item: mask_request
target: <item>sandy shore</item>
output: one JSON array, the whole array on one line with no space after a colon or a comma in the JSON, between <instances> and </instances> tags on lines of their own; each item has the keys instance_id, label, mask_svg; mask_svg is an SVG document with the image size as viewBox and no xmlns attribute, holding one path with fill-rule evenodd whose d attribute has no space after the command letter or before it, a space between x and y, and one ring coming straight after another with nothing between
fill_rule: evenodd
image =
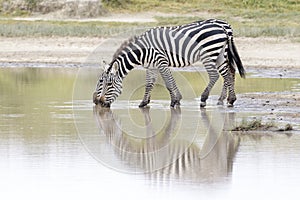
<instances>
[{"instance_id":1,"label":"sandy shore","mask_svg":"<svg viewBox=\"0 0 300 200\"><path fill-rule=\"evenodd\" d=\"M83 63L91 53L97 48L107 48L107 43L103 46L104 38L97 38L59 37L37 38L10 38L0 37L0 63L28 62L43 63L57 63L61 64L66 63ZM258 67L283 67L300 68L300 58L299 54L300 50L300 43L294 42L288 39L280 38L235 38L236 44L243 62L245 66Z\"/></svg>"},{"instance_id":2,"label":"sandy shore","mask_svg":"<svg viewBox=\"0 0 300 200\"><path fill-rule=\"evenodd\" d=\"M61 37L37 38L8 38L0 37L0 62L25 62L58 63L79 63L83 62L86 58L104 39L98 38L93 38Z\"/></svg>"}]
</instances>

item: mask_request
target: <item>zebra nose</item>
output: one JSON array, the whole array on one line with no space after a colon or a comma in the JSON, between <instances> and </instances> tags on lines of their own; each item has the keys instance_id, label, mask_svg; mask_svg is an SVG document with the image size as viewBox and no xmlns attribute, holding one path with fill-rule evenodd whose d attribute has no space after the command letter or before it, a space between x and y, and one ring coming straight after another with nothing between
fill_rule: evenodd
<instances>
[{"instance_id":1,"label":"zebra nose","mask_svg":"<svg viewBox=\"0 0 300 200\"><path fill-rule=\"evenodd\" d=\"M104 103L106 100L105 96L100 96L99 98L99 102Z\"/></svg>"}]
</instances>

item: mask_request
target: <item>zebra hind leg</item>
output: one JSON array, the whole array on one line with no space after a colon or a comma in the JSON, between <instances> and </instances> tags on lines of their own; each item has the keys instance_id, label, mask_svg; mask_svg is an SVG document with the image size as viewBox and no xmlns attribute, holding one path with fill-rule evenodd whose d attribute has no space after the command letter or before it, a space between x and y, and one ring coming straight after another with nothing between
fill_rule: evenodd
<instances>
[{"instance_id":1,"label":"zebra hind leg","mask_svg":"<svg viewBox=\"0 0 300 200\"><path fill-rule=\"evenodd\" d=\"M218 68L220 74L221 74L224 80L223 82L223 86L221 94L218 100L217 106L218 105L224 105L223 101L225 100L227 96L228 82L230 80L226 80L229 78L226 78L228 71L228 64L229 63L225 62Z\"/></svg>"},{"instance_id":2,"label":"zebra hind leg","mask_svg":"<svg viewBox=\"0 0 300 200\"><path fill-rule=\"evenodd\" d=\"M224 79L224 82L222 92L218 102L218 105L223 105L223 100L226 98L227 94L227 88L228 90L228 96L227 101L228 107L232 107L235 101L236 101L236 97L234 88L235 74L235 69L233 68L222 72L222 75Z\"/></svg>"},{"instance_id":3,"label":"zebra hind leg","mask_svg":"<svg viewBox=\"0 0 300 200\"><path fill-rule=\"evenodd\" d=\"M157 70L153 69L148 69L146 72L146 80L145 93L142 101L139 105L140 108L147 106L150 102L151 94L151 92L157 79L157 74L158 74Z\"/></svg>"},{"instance_id":4,"label":"zebra hind leg","mask_svg":"<svg viewBox=\"0 0 300 200\"><path fill-rule=\"evenodd\" d=\"M164 66L160 66L159 68L160 72L161 75L169 92L171 97L171 101L170 106L171 107L179 106L180 105L180 101L182 98L182 96L178 88L177 87L175 80L173 77L169 68Z\"/></svg>"},{"instance_id":5,"label":"zebra hind leg","mask_svg":"<svg viewBox=\"0 0 300 200\"><path fill-rule=\"evenodd\" d=\"M177 92L177 94L175 98L170 100L172 101L171 102L170 107L180 106L180 101L182 98L182 96L178 89L177 90L176 94Z\"/></svg>"},{"instance_id":6,"label":"zebra hind leg","mask_svg":"<svg viewBox=\"0 0 300 200\"><path fill-rule=\"evenodd\" d=\"M205 67L208 73L209 77L209 82L207 86L201 95L201 100L200 107L205 107L206 105L206 101L208 98L210 92L212 88L215 84L219 77L219 75L217 69L212 65L205 65Z\"/></svg>"},{"instance_id":7,"label":"zebra hind leg","mask_svg":"<svg viewBox=\"0 0 300 200\"><path fill-rule=\"evenodd\" d=\"M228 78L230 82L229 81L228 87L229 85L229 94L227 100L229 108L230 107L232 107L234 102L236 101L235 87L235 69L234 67L230 67L230 69L228 74L229 78Z\"/></svg>"}]
</instances>

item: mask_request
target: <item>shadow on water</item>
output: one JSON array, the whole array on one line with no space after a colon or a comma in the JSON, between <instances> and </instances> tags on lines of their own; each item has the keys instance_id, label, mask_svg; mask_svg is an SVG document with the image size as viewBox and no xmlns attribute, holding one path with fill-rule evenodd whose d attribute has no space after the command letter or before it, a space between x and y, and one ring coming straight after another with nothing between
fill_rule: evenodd
<instances>
[{"instance_id":1,"label":"shadow on water","mask_svg":"<svg viewBox=\"0 0 300 200\"><path fill-rule=\"evenodd\" d=\"M166 121L166 125L163 130L156 132L154 126L152 118L156 116L151 115L151 108L140 109L144 119L144 130L148 137L140 138L127 134L122 128L122 122L119 116L110 109L106 109L96 106L94 109L94 115L98 123L100 133L105 135L107 144L112 148L115 155L131 172L143 172L150 180L161 181L175 180L197 182L211 182L220 181L226 179L232 173L233 160L240 144L240 138L232 134L228 131L234 122L235 114L232 112L225 112L220 109L213 111L201 110L201 115L198 116L203 123L199 125L201 130L205 129L206 134L201 136L197 133L193 140L187 140L183 138L175 138L176 134L178 134L179 126L186 126L182 122L181 108L170 109L170 115ZM204 136L203 145L199 140Z\"/></svg>"}]
</instances>

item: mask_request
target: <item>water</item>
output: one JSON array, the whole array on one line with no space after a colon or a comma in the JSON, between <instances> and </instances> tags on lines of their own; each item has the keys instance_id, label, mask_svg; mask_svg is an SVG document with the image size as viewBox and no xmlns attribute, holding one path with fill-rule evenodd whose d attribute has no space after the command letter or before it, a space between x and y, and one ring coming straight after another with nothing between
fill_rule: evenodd
<instances>
[{"instance_id":1,"label":"water","mask_svg":"<svg viewBox=\"0 0 300 200\"><path fill-rule=\"evenodd\" d=\"M282 113L297 117L287 119L297 130L282 133L280 132L260 131L248 133L236 133L229 130L245 117L269 115L269 110L254 105L256 100L239 98L234 108L219 107L215 106L221 83L214 88L206 109L200 110L198 96L204 88L204 83L207 79L206 73L176 72L175 76L184 97L181 109L170 109L168 92L164 89L161 79L152 94L153 100L150 109L138 109L137 106L143 94L144 71L132 71L125 80L123 94L112 106L111 110L100 109L91 103L91 97L98 73L97 69L49 68L0 68L0 75L0 180L1 195L5 199L18 199L26 197L32 199L60 199L64 198L85 199L119 199L123 198L140 199L256 199L268 198L279 199L296 199L300 178L300 156L299 111L299 107L282 107L276 108ZM294 93L299 92L300 80L295 78L284 79L251 77L245 80L237 79L237 94Z\"/></svg>"}]
</instances>

